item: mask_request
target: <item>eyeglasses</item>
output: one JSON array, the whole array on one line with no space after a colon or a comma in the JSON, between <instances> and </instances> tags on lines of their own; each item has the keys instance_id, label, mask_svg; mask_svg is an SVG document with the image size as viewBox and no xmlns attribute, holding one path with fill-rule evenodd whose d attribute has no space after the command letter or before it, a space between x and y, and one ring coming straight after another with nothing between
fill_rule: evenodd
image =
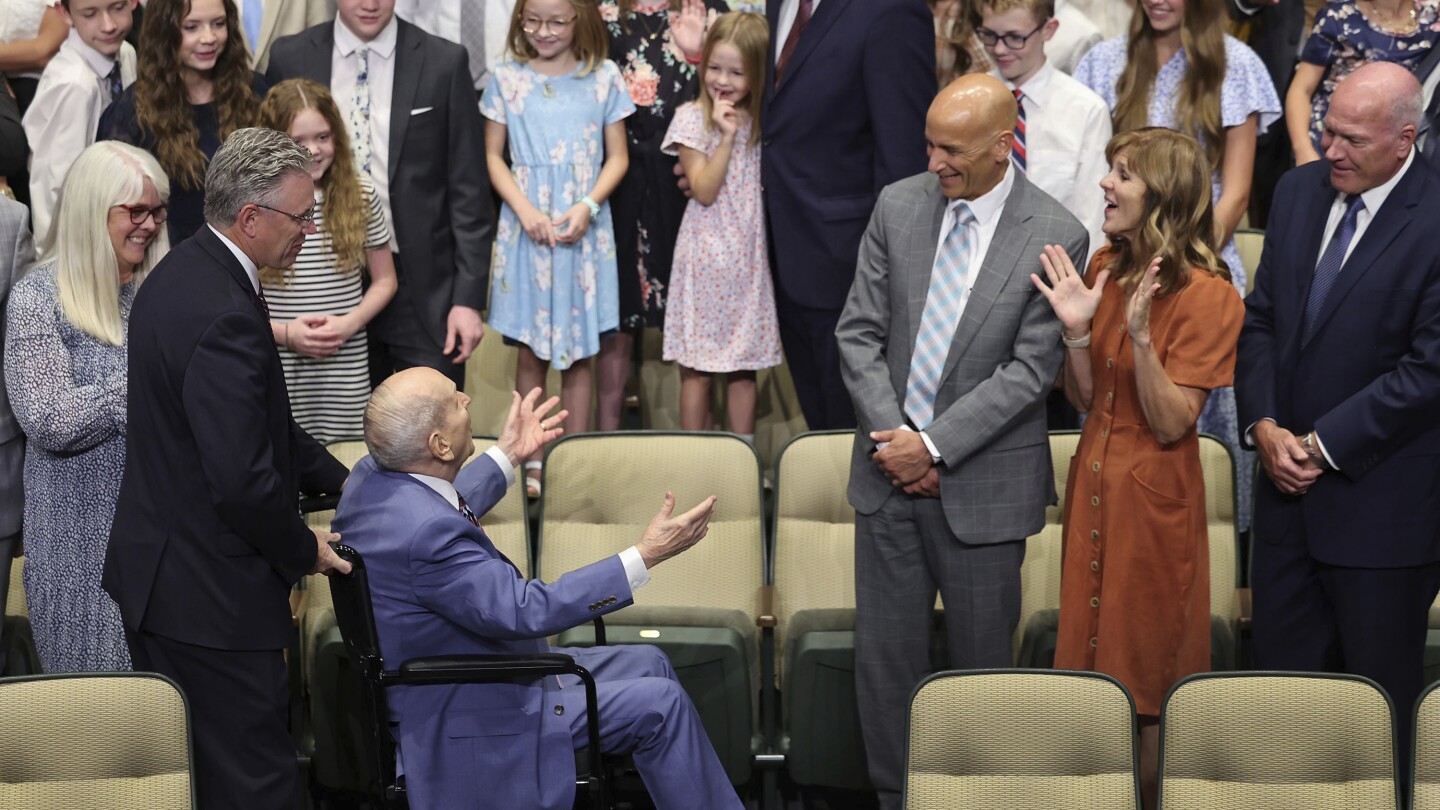
<instances>
[{"instance_id":1,"label":"eyeglasses","mask_svg":"<svg viewBox=\"0 0 1440 810\"><path fill-rule=\"evenodd\" d=\"M282 210L258 203L254 203L257 207L277 213L287 217L303 228L314 225L315 214L312 208L306 215L300 215L292 214Z\"/></svg>"},{"instance_id":2,"label":"eyeglasses","mask_svg":"<svg viewBox=\"0 0 1440 810\"><path fill-rule=\"evenodd\" d=\"M153 217L154 224L158 226L164 223L168 216L168 209L166 204L152 208L141 205L119 205L113 207L122 209L126 211L132 225L140 225L149 217Z\"/></svg>"},{"instance_id":3,"label":"eyeglasses","mask_svg":"<svg viewBox=\"0 0 1440 810\"><path fill-rule=\"evenodd\" d=\"M548 28L549 32L555 35L562 35L566 30L579 17L576 15L567 20L553 20L543 21L537 18L527 17L522 19L521 29L525 34L534 35Z\"/></svg>"},{"instance_id":4,"label":"eyeglasses","mask_svg":"<svg viewBox=\"0 0 1440 810\"><path fill-rule=\"evenodd\" d=\"M992 30L982 27L977 27L975 33L984 45L993 46L998 42L1003 42L1006 47L1011 50L1019 50L1024 48L1027 42L1043 28L1047 21L1043 22L1029 33L1024 35L1013 33L1000 34Z\"/></svg>"}]
</instances>

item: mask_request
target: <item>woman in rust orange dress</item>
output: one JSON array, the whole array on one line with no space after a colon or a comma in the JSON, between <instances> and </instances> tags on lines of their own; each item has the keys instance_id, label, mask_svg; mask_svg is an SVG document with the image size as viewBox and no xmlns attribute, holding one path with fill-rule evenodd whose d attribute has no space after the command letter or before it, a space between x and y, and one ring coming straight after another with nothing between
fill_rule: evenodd
<instances>
[{"instance_id":1,"label":"woman in rust orange dress","mask_svg":"<svg viewBox=\"0 0 1440 810\"><path fill-rule=\"evenodd\" d=\"M1066 395L1078 410L1089 413L1070 473L1066 498L1059 640L1054 661L1057 668L1101 671L1117 677L1132 691L1140 717L1142 782L1152 798L1161 704L1169 687L1181 677L1209 669L1210 609L1205 499L1196 425L1210 390L1231 384L1244 306L1214 245L1208 161L1195 139L1169 129L1147 128L1118 135L1106 146L1111 172L1100 182L1107 202L1103 228L1111 243L1092 259L1088 286L1060 248L1049 246L1042 260L1049 285L1032 276L1062 322L1066 355L1063 375Z\"/></svg>"}]
</instances>

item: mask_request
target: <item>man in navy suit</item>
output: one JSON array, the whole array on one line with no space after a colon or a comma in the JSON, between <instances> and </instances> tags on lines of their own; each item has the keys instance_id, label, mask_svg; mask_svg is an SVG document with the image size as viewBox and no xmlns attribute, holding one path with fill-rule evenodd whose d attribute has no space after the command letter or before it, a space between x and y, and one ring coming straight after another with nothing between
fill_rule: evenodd
<instances>
[{"instance_id":1,"label":"man in navy suit","mask_svg":"<svg viewBox=\"0 0 1440 810\"><path fill-rule=\"evenodd\" d=\"M1336 90L1325 122L1324 159L1288 172L1279 185L1239 348L1236 388L1241 418L1265 468L1255 498L1253 573L1255 660L1262 669L1350 672L1373 678L1393 697L1403 739L1409 732L1408 716L1421 689L1428 608L1440 587L1440 295L1440 253L1434 249L1440 226L1440 180L1413 148L1422 113L1420 84L1404 67L1378 62L1355 71Z\"/></svg>"},{"instance_id":2,"label":"man in navy suit","mask_svg":"<svg viewBox=\"0 0 1440 810\"><path fill-rule=\"evenodd\" d=\"M207 809L300 808L299 774L294 743L288 728L288 689L283 651L295 637L288 594L302 575L350 568L331 551L329 532L312 532L298 513L298 493L338 492L346 479L346 468L295 424L259 281L258 267L289 268L314 225L310 153L282 132L251 127L234 132L216 153L206 173L205 226L170 252L139 287L128 335L127 456L101 581L120 609L135 670L167 674L185 690L193 724L198 805Z\"/></svg>"},{"instance_id":3,"label":"man in navy suit","mask_svg":"<svg viewBox=\"0 0 1440 810\"><path fill-rule=\"evenodd\" d=\"M857 420L841 375L835 329L855 275L860 240L882 187L925 170L923 130L926 112L936 90L933 22L924 0L772 0L768 5L773 81L766 81L763 99L762 176L782 343L801 407L810 429L854 428Z\"/></svg>"},{"instance_id":4,"label":"man in navy suit","mask_svg":"<svg viewBox=\"0 0 1440 810\"><path fill-rule=\"evenodd\" d=\"M414 657L459 654L528 654L551 652L546 637L633 603L632 591L649 581L648 568L687 549L707 533L714 496L676 517L671 494L636 546L548 582L522 579L517 568L488 540L476 517L500 501L513 479L515 464L558 436L566 411L547 418L558 397L536 407L539 390L515 399L498 442L472 464L464 466L473 451L467 397L448 378L426 367L396 373L375 390L365 414L365 440L371 455L357 464L338 507L334 527L366 560L383 657L397 663ZM528 683L393 688L389 706L411 806L419 808L484 807L569 809L574 799L574 749L587 743L585 697L576 680L548 678ZM742 808L741 804L665 654L652 646L563 649L596 676L603 750L631 754L657 808Z\"/></svg>"}]
</instances>

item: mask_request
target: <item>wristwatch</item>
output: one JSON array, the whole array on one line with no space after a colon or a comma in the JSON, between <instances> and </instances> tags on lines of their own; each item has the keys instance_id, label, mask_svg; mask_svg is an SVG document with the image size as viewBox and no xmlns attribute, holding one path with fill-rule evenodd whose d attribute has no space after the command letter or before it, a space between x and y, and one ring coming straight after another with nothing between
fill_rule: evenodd
<instances>
[{"instance_id":1,"label":"wristwatch","mask_svg":"<svg viewBox=\"0 0 1440 810\"><path fill-rule=\"evenodd\" d=\"M1300 442L1302 447L1309 457L1313 460L1323 469L1331 469L1324 455L1320 450L1317 443L1315 432L1312 431L1301 437Z\"/></svg>"}]
</instances>

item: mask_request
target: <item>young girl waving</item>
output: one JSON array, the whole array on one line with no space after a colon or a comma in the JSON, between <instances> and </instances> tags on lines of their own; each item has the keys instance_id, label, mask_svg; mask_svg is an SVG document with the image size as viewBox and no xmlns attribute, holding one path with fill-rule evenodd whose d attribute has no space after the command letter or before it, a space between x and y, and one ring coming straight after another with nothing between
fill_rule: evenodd
<instances>
[{"instance_id":1,"label":"young girl waving","mask_svg":"<svg viewBox=\"0 0 1440 810\"><path fill-rule=\"evenodd\" d=\"M669 304L665 322L663 357L681 364L681 420L684 430L708 430L711 376L727 373L727 428L753 439L756 392L755 371L781 363L781 349L767 252L760 182L759 120L768 49L768 25L763 15L734 11L718 18L711 28L702 52L701 99L678 109L663 144L665 152L678 155L693 193L677 238Z\"/></svg>"},{"instance_id":2,"label":"young girl waving","mask_svg":"<svg viewBox=\"0 0 1440 810\"><path fill-rule=\"evenodd\" d=\"M490 325L510 343L518 343L517 390L544 388L547 365L562 371L562 404L570 413L567 432L585 432L590 411L592 375L588 359L599 351L602 336L618 328L617 268L610 212L605 202L628 169L624 121L635 109L616 65L605 58L609 48L606 30L593 0L523 0L514 7L507 46L513 59L495 68L480 107L486 119L486 154L491 181L503 201L492 268ZM526 461L527 493L539 495L539 458ZM504 155L507 139L513 164L507 166Z\"/></svg>"},{"instance_id":3,"label":"young girl waving","mask_svg":"<svg viewBox=\"0 0 1440 810\"><path fill-rule=\"evenodd\" d=\"M310 174L316 185L313 214L317 232L307 238L291 270L261 268L260 275L281 357L294 419L314 438L324 443L363 434L363 416L370 392L366 326L395 295L397 284L389 236L378 194L355 166L343 117L327 88L307 79L291 79L274 86L260 107L260 125L287 133L314 156ZM362 268L370 283L362 290Z\"/></svg>"}]
</instances>

